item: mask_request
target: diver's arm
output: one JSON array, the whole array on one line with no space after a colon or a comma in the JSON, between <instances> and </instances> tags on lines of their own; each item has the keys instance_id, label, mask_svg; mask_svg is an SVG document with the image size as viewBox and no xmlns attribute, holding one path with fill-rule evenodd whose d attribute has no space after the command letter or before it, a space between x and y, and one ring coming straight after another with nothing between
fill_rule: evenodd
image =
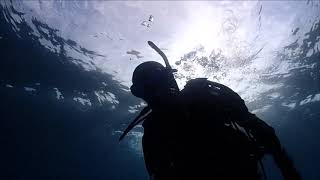
<instances>
[{"instance_id":1,"label":"diver's arm","mask_svg":"<svg viewBox=\"0 0 320 180\"><path fill-rule=\"evenodd\" d=\"M283 176L284 180L300 180L302 179L289 156L285 150L282 146L273 128L266 123L262 120L253 114L249 113L249 116L247 121L243 121L242 123L243 127L253 135L257 143L265 147L266 152L272 155Z\"/></svg>"},{"instance_id":2,"label":"diver's arm","mask_svg":"<svg viewBox=\"0 0 320 180\"><path fill-rule=\"evenodd\" d=\"M281 172L283 176L284 180L301 180L302 178L300 174L299 174L297 170L294 166L293 162L288 155L284 148L283 148L276 150L273 154L274 161L275 161Z\"/></svg>"}]
</instances>

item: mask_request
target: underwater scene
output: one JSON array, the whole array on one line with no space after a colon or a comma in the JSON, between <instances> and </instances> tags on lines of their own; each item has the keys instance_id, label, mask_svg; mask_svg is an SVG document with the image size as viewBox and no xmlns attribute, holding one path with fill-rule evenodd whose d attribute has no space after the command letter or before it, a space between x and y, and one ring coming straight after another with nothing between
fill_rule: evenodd
<instances>
[{"instance_id":1,"label":"underwater scene","mask_svg":"<svg viewBox=\"0 0 320 180\"><path fill-rule=\"evenodd\" d=\"M274 128L279 138L303 179L310 180L320 180L320 33L320 1L313 0L303 1L112 1L26 0L22 1L2 0L0 6L0 74L1 170L0 179L7 180L43 179L116 180L148 180L149 176L145 164L141 141L144 131L142 126L137 124L120 143L119 138L127 126L148 103L132 95L130 89L133 71L140 64L147 61L156 61L165 65L161 57L148 45L148 41L154 42L167 57L173 69L178 70L173 74L178 86L181 90L190 79L203 78L226 85L241 96L249 110ZM267 156L262 159L268 179L282 179L280 171L275 165L271 157ZM188 133L196 133L200 130L196 128Z\"/></svg>"}]
</instances>

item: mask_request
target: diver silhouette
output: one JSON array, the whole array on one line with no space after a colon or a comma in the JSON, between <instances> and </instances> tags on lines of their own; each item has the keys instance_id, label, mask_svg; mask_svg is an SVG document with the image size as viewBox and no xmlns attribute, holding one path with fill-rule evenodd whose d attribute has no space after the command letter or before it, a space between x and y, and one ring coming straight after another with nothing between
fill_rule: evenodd
<instances>
[{"instance_id":1,"label":"diver silhouette","mask_svg":"<svg viewBox=\"0 0 320 180\"><path fill-rule=\"evenodd\" d=\"M142 141L144 157L147 170L152 180L188 180L217 179L221 180L238 179L254 180L267 179L261 159L266 154L272 155L285 180L300 180L300 176L276 135L274 129L249 111L241 97L227 86L201 78L189 80L184 88L180 91L174 78L172 69L166 57L159 48L149 41L149 45L159 53L165 61L166 67L154 61L148 61L137 66L133 73L131 91L134 96L141 98L149 105L144 108L135 120L129 125L120 138L121 141L129 131L136 125L143 122L144 132Z\"/></svg>"}]
</instances>

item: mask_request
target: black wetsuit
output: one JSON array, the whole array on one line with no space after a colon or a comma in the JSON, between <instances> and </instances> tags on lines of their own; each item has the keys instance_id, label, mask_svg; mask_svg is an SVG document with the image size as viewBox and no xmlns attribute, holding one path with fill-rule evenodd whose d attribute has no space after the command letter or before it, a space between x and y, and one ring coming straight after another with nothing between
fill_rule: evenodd
<instances>
[{"instance_id":1,"label":"black wetsuit","mask_svg":"<svg viewBox=\"0 0 320 180\"><path fill-rule=\"evenodd\" d=\"M273 153L270 147L275 146L276 151L281 151L281 147L272 127L269 126L253 114L249 113L242 99L236 94L233 100L241 102L239 104L235 104L228 99L221 99L219 94L216 99L207 99L207 97L202 95L201 91L189 93L183 90L180 93L172 94L162 97L155 105L151 106L152 111L143 123L144 131L143 142L143 149L146 167L151 177L155 180L178 180L227 179L243 179L258 180L262 179L261 172L258 167L258 162L265 153ZM228 106L224 106L223 103L232 104L239 108L233 109ZM248 133L256 137L248 137ZM264 146L262 151L260 146Z\"/></svg>"}]
</instances>

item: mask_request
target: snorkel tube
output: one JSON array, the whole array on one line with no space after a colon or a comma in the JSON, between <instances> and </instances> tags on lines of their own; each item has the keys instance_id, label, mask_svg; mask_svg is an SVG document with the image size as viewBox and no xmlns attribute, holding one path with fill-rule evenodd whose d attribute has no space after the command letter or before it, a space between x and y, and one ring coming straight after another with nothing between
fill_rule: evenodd
<instances>
[{"instance_id":1,"label":"snorkel tube","mask_svg":"<svg viewBox=\"0 0 320 180\"><path fill-rule=\"evenodd\" d=\"M176 69L172 69L168 60L166 56L152 41L148 41L148 45L153 49L161 56L165 63L167 71L168 71L168 78L170 82L169 82L171 86L171 88L173 88L178 91L179 91L179 88L173 74L174 72L178 72L177 71Z\"/></svg>"},{"instance_id":2,"label":"snorkel tube","mask_svg":"<svg viewBox=\"0 0 320 180\"><path fill-rule=\"evenodd\" d=\"M174 78L174 77L173 73L178 71L174 69L172 69L166 56L152 41L148 41L148 45L158 53L163 59L165 63L167 71L168 71L168 78L170 86L170 88L178 92L179 90L177 83ZM150 107L148 106L144 108L140 113L128 126L124 131L120 137L119 139L119 143L135 126L144 121L148 114L152 111Z\"/></svg>"}]
</instances>

